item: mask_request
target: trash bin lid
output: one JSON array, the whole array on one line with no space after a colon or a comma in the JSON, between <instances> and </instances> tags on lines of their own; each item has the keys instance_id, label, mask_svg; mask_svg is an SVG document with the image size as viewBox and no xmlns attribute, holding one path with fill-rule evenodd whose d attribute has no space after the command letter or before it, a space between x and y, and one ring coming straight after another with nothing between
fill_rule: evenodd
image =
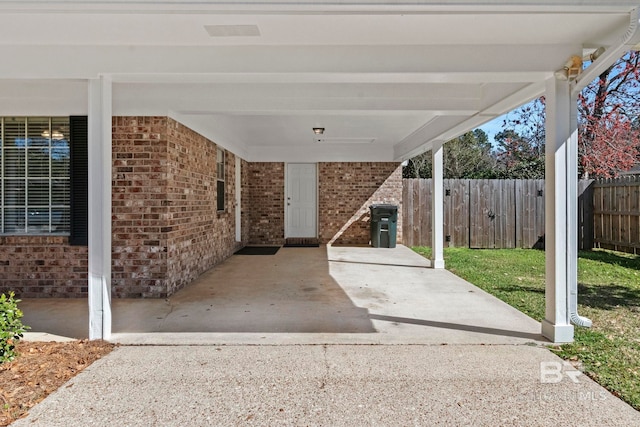
<instances>
[{"instance_id":1,"label":"trash bin lid","mask_svg":"<svg viewBox=\"0 0 640 427\"><path fill-rule=\"evenodd\" d=\"M393 211L398 209L398 207L397 205L387 204L372 204L374 205L370 205L370 209L383 210L388 210Z\"/></svg>"}]
</instances>

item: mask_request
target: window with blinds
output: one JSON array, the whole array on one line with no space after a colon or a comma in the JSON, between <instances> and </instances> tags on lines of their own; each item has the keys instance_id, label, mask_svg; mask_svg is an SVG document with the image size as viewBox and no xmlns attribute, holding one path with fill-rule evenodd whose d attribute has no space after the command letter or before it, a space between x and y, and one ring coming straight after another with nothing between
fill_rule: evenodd
<instances>
[{"instance_id":1,"label":"window with blinds","mask_svg":"<svg viewBox=\"0 0 640 427\"><path fill-rule=\"evenodd\" d=\"M0 233L9 234L68 234L70 219L70 168L69 117L0 117Z\"/></svg>"}]
</instances>

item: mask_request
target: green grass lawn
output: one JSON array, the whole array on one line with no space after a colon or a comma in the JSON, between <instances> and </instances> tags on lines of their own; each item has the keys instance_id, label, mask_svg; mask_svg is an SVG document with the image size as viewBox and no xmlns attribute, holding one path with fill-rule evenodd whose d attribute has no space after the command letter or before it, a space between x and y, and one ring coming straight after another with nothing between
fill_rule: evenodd
<instances>
[{"instance_id":1,"label":"green grass lawn","mask_svg":"<svg viewBox=\"0 0 640 427\"><path fill-rule=\"evenodd\" d=\"M601 250L589 252L580 252L578 266L579 296L579 314L594 321L591 329L576 327L574 343L551 348L562 358L581 361L585 373L640 411L640 256ZM504 250L477 250L461 248L446 248L445 253L446 268L459 276L501 299L540 322L544 316L544 290L545 260L543 251L514 249ZM428 257L430 253L430 248L416 247L415 251Z\"/></svg>"}]
</instances>

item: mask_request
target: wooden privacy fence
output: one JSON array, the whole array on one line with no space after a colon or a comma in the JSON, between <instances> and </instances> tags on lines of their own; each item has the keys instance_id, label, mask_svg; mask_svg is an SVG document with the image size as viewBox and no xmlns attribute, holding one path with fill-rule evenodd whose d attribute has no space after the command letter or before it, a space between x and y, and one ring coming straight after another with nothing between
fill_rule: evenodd
<instances>
[{"instance_id":1,"label":"wooden privacy fence","mask_svg":"<svg viewBox=\"0 0 640 427\"><path fill-rule=\"evenodd\" d=\"M596 181L593 185L593 226L594 246L609 249L640 254L640 177L627 177L610 180L604 180Z\"/></svg>"},{"instance_id":2,"label":"wooden privacy fence","mask_svg":"<svg viewBox=\"0 0 640 427\"><path fill-rule=\"evenodd\" d=\"M444 179L444 246L479 248L542 248L544 244L544 215L545 209L544 180L484 180ZM404 179L403 184L403 243L408 246L431 246L431 179ZM581 181L579 187L579 248L592 248L593 224L591 212L591 181Z\"/></svg>"}]
</instances>

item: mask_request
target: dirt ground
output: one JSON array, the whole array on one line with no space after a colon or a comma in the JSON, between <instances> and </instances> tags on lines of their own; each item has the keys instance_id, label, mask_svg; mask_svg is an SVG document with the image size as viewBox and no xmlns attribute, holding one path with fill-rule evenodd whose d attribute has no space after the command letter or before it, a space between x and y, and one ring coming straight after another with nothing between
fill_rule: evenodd
<instances>
[{"instance_id":1,"label":"dirt ground","mask_svg":"<svg viewBox=\"0 0 640 427\"><path fill-rule=\"evenodd\" d=\"M114 345L103 341L93 341L84 340L64 343L52 342L30 342L20 341L17 345L18 357L12 362L0 364L0 426L6 426L15 420L27 415L30 408L37 404L47 396L96 360L107 354L113 349Z\"/></svg>"}]
</instances>

